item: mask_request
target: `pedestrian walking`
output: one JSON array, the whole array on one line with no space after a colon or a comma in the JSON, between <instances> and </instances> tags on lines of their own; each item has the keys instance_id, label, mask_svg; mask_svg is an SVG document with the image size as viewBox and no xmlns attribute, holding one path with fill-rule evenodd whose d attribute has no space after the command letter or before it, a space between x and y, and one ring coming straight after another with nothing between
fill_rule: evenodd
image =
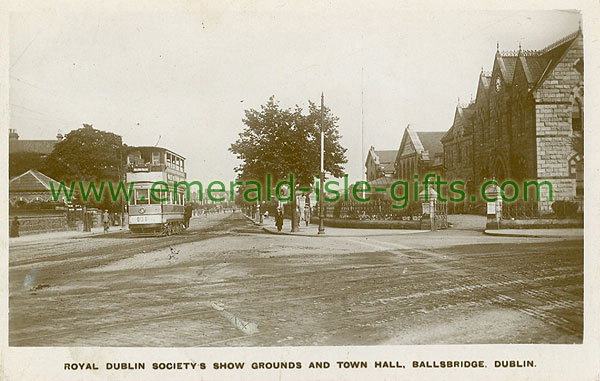
<instances>
[{"instance_id":1,"label":"pedestrian walking","mask_svg":"<svg viewBox=\"0 0 600 381\"><path fill-rule=\"evenodd\" d=\"M308 228L310 221L310 206L309 204L305 204L304 209L304 213L305 223Z\"/></svg>"},{"instance_id":2,"label":"pedestrian walking","mask_svg":"<svg viewBox=\"0 0 600 381\"><path fill-rule=\"evenodd\" d=\"M104 233L108 232L110 223L110 217L107 209L104 212L103 219Z\"/></svg>"},{"instance_id":3,"label":"pedestrian walking","mask_svg":"<svg viewBox=\"0 0 600 381\"><path fill-rule=\"evenodd\" d=\"M278 232L281 232L283 224L284 214L283 216L283 211L281 207L278 207L277 210L275 219L275 223L277 227Z\"/></svg>"},{"instance_id":4,"label":"pedestrian walking","mask_svg":"<svg viewBox=\"0 0 600 381\"><path fill-rule=\"evenodd\" d=\"M10 229L10 237L19 237L19 231L20 223L17 216L15 216L11 224Z\"/></svg>"},{"instance_id":5,"label":"pedestrian walking","mask_svg":"<svg viewBox=\"0 0 600 381\"><path fill-rule=\"evenodd\" d=\"M296 212L294 217L294 215L291 217L295 218L295 226L299 228L300 226L301 210L303 209L299 206L301 205L296 205Z\"/></svg>"}]
</instances>

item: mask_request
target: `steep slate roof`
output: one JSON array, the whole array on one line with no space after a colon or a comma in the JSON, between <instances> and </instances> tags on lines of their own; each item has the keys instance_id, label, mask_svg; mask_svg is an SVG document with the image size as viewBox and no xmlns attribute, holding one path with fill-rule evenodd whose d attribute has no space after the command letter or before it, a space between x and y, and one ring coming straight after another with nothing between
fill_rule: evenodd
<instances>
[{"instance_id":1,"label":"steep slate roof","mask_svg":"<svg viewBox=\"0 0 600 381\"><path fill-rule=\"evenodd\" d=\"M451 140L455 127L458 123L462 121L463 130L466 135L472 133L472 123L467 122L474 116L475 110L475 104L472 100L466 107L459 103L456 107L455 116L452 125L448 131L444 133L443 137L440 139L442 142L446 141Z\"/></svg>"},{"instance_id":2,"label":"steep slate roof","mask_svg":"<svg viewBox=\"0 0 600 381\"><path fill-rule=\"evenodd\" d=\"M379 163L383 165L383 164L392 163L394 162L396 158L397 152L396 150L375 150L375 154L379 157Z\"/></svg>"},{"instance_id":3,"label":"steep slate roof","mask_svg":"<svg viewBox=\"0 0 600 381\"><path fill-rule=\"evenodd\" d=\"M432 159L436 156L435 155L443 152L443 147L441 143L441 138L445 135L446 131L439 132L417 132L418 137L424 149L429 152L429 158Z\"/></svg>"},{"instance_id":4,"label":"steep slate roof","mask_svg":"<svg viewBox=\"0 0 600 381\"><path fill-rule=\"evenodd\" d=\"M558 40L539 51L541 56L549 61L540 76L536 81L532 91L534 91L544 82L546 78L554 69L562 59L564 55L571 46L577 37L581 35L582 31L579 28L577 31L566 36Z\"/></svg>"},{"instance_id":5,"label":"steep slate roof","mask_svg":"<svg viewBox=\"0 0 600 381\"><path fill-rule=\"evenodd\" d=\"M513 52L501 52L497 51L495 59L502 75L503 80L508 83L512 83L515 67L516 67L517 57Z\"/></svg>"},{"instance_id":6,"label":"steep slate roof","mask_svg":"<svg viewBox=\"0 0 600 381\"><path fill-rule=\"evenodd\" d=\"M43 154L49 154L53 151L55 144L60 140L9 140L9 153L26 152L31 152Z\"/></svg>"},{"instance_id":7,"label":"steep slate roof","mask_svg":"<svg viewBox=\"0 0 600 381\"><path fill-rule=\"evenodd\" d=\"M51 189L49 184L50 182L57 183L56 181L40 172L34 169L31 169L26 172L10 180L9 185L9 192L37 192L50 191Z\"/></svg>"},{"instance_id":8,"label":"steep slate roof","mask_svg":"<svg viewBox=\"0 0 600 381\"><path fill-rule=\"evenodd\" d=\"M534 84L541 76L547 66L550 59L546 57L536 56L519 56L520 63L525 73L528 84Z\"/></svg>"},{"instance_id":9,"label":"steep slate roof","mask_svg":"<svg viewBox=\"0 0 600 381\"><path fill-rule=\"evenodd\" d=\"M385 177L380 177L370 182L370 185L373 187L378 186L382 186L387 187L392 184L396 180L390 177L387 177L383 176Z\"/></svg>"},{"instance_id":10,"label":"steep slate roof","mask_svg":"<svg viewBox=\"0 0 600 381\"><path fill-rule=\"evenodd\" d=\"M372 146L368 155L365 164L369 161L368 157L372 156L373 160L379 167L383 172L384 174L388 173L392 173L396 170L394 165L398 151L394 150L375 150Z\"/></svg>"},{"instance_id":11,"label":"steep slate roof","mask_svg":"<svg viewBox=\"0 0 600 381\"><path fill-rule=\"evenodd\" d=\"M533 50L525 51L519 50L518 54L519 62L521 65L525 74L527 81L530 85L535 84L540 85L543 81L546 73L550 73L559 62L564 54L581 31L577 31L577 32L570 34L540 50Z\"/></svg>"}]
</instances>

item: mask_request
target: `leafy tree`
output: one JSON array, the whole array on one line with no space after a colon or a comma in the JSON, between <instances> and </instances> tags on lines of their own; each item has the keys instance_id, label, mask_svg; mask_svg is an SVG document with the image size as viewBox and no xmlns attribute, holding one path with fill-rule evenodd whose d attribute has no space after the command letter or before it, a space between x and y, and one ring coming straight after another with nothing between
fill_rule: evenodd
<instances>
[{"instance_id":1,"label":"leafy tree","mask_svg":"<svg viewBox=\"0 0 600 381\"><path fill-rule=\"evenodd\" d=\"M46 168L49 176L61 181L97 181L106 180L119 181L119 168L121 161L119 153L123 146L121 136L108 132L95 129L89 124L84 124L82 128L69 132L64 139L55 145L52 153L48 156Z\"/></svg>"},{"instance_id":2,"label":"leafy tree","mask_svg":"<svg viewBox=\"0 0 600 381\"><path fill-rule=\"evenodd\" d=\"M121 151L123 147L121 136L105 131L94 129L91 124L83 124L83 127L72 131L66 135L64 139L56 144L51 154L46 158L45 173L58 181L65 181L68 185L72 181L78 182L82 180L86 185L93 181L98 189L101 181L121 181L119 177L121 161ZM106 184L101 202L94 201L93 192L85 204L115 211L120 210L120 201L114 202L110 200L110 193Z\"/></svg>"},{"instance_id":3,"label":"leafy tree","mask_svg":"<svg viewBox=\"0 0 600 381\"><path fill-rule=\"evenodd\" d=\"M254 180L260 183L262 192L261 198L265 199L265 179L267 174L271 174L273 189L276 183L287 178L289 174L294 174L294 183L304 186L313 186L314 176L320 173L320 137L321 107L310 101L307 114L302 109L297 104L294 109L281 107L272 95L266 104L259 110L250 109L245 111L244 128L236 142L232 144L229 150L242 162L235 170L240 181ZM342 147L339 141L341 137L337 129L338 117L334 116L329 108L324 108L325 153L324 162L325 171L336 177L343 177L343 164L347 163L346 149ZM295 191L294 195L292 208L295 212ZM295 219L291 218L293 229L295 228Z\"/></svg>"}]
</instances>

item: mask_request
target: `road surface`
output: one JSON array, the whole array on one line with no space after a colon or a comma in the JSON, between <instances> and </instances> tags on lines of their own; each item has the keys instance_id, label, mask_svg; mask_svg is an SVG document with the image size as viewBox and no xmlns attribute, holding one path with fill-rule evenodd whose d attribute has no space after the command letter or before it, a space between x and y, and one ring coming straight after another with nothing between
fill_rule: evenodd
<instances>
[{"instance_id":1,"label":"road surface","mask_svg":"<svg viewBox=\"0 0 600 381\"><path fill-rule=\"evenodd\" d=\"M259 346L496 343L582 343L583 328L583 240L489 237L478 231L452 229L436 232L370 237L301 237L266 234L239 213L193 218L190 229L180 236L134 238L123 232L91 237L47 239L43 241L11 241L9 265L10 288L9 339L10 346Z\"/></svg>"}]
</instances>

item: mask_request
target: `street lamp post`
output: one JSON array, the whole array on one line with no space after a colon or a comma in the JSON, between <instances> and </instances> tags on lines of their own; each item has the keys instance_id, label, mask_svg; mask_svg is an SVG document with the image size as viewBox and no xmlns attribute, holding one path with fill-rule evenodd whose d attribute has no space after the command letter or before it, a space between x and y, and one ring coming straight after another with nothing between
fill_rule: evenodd
<instances>
[{"instance_id":1,"label":"street lamp post","mask_svg":"<svg viewBox=\"0 0 600 381\"><path fill-rule=\"evenodd\" d=\"M322 92L321 99L321 121L320 125L321 133L321 150L320 165L319 188L319 227L318 234L325 234L324 223L324 196L323 192L324 184L324 96Z\"/></svg>"}]
</instances>

